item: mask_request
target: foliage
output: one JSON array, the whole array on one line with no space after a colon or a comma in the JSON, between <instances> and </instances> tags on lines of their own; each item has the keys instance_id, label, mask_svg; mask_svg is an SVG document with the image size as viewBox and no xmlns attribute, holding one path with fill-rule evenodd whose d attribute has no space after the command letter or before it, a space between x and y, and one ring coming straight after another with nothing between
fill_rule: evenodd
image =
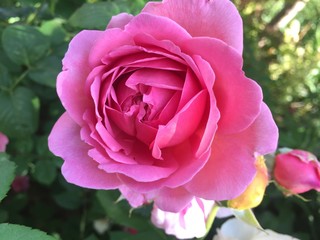
<instances>
[{"instance_id":1,"label":"foliage","mask_svg":"<svg viewBox=\"0 0 320 240\"><path fill-rule=\"evenodd\" d=\"M14 239L11 231L15 229L23 234L30 234L30 239L74 239L78 240L121 239L173 239L154 227L150 221L150 207L132 210L125 201L117 201L120 194L116 191L94 191L80 188L66 183L60 173L62 160L52 155L47 148L47 137L54 123L64 110L56 96L55 83L56 77L61 69L61 61L71 38L82 29L104 29L112 15L125 11L136 15L147 1L142 0L1 0L0 7L0 131L6 134L11 140L6 153L0 155L1 182L0 199L4 198L0 205L0 239ZM236 0L235 2L243 17L245 34L245 71L248 76L258 81L263 89L266 101L270 107L280 128L280 146L306 149L319 156L320 122L319 108L320 104L320 26L320 5L317 0L309 0L302 10L295 15L286 25L279 25L279 19L283 19L282 10L299 1L271 0ZM255 211L262 226L306 240L320 239L320 229L315 227L320 225L320 195L316 192L310 192L302 196L312 201L304 202L294 197L286 198L272 185L268 189L265 200ZM5 197L14 176L14 170L16 176L30 176L30 186L26 191L16 192L11 189ZM18 224L42 230L54 237L47 236L42 232L13 224ZM217 220L214 227L220 224Z\"/></svg>"}]
</instances>

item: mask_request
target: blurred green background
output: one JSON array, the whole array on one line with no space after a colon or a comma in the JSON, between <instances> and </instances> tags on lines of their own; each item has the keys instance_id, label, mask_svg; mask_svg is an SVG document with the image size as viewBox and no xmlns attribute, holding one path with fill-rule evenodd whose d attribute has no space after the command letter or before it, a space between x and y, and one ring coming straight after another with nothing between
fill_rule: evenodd
<instances>
[{"instance_id":1,"label":"blurred green background","mask_svg":"<svg viewBox=\"0 0 320 240\"><path fill-rule=\"evenodd\" d=\"M154 228L150 222L150 206L132 211L125 201L114 204L119 195L118 191L92 191L67 184L60 173L61 159L54 157L47 148L47 137L54 123L63 111L55 90L55 79L61 68L61 61L71 38L82 29L104 29L112 15L125 11L137 14L147 1L143 0L116 0L110 1L86 0L18 0L0 0L0 131L5 133L10 140L7 152L17 166L16 175L23 177L20 183L20 191L11 190L0 206L0 221L25 225L45 231L59 239L69 240L174 239L165 235L162 231ZM320 153L320 22L320 0L235 0L234 2L242 15L244 24L245 42L244 54L246 75L255 80L262 86L265 100L270 107L280 130L279 147L299 148L313 152L319 157ZM320 240L320 194L312 190L302 196L311 201L305 202L296 197L285 198L272 184L268 188L265 199L255 212L263 227L296 236L304 240ZM217 220L213 227L218 227L222 220Z\"/></svg>"}]
</instances>

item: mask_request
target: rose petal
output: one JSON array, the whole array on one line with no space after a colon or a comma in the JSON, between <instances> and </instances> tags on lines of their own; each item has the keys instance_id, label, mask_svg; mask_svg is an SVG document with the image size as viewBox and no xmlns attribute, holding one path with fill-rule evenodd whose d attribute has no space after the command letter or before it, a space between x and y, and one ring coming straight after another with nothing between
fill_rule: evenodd
<instances>
[{"instance_id":1,"label":"rose petal","mask_svg":"<svg viewBox=\"0 0 320 240\"><path fill-rule=\"evenodd\" d=\"M191 0L187 1L183 0L168 0L161 2L149 2L142 11L161 16L164 16L169 18L176 22L189 32L193 36L206 36L220 39L237 50L238 53L242 54L243 46L243 29L241 16L230 0Z\"/></svg>"},{"instance_id":2,"label":"rose petal","mask_svg":"<svg viewBox=\"0 0 320 240\"><path fill-rule=\"evenodd\" d=\"M123 46L126 45L130 45L128 46L134 45L134 43L131 36L121 29L117 28L112 28L104 31L100 38L96 40L90 52L89 61L89 65L90 63L91 67L96 66L101 64L101 60L106 56L113 50Z\"/></svg>"},{"instance_id":3,"label":"rose petal","mask_svg":"<svg viewBox=\"0 0 320 240\"><path fill-rule=\"evenodd\" d=\"M177 43L187 39L191 37L186 30L170 19L163 17L154 15L147 13L141 13L132 19L125 27L125 31L134 36L141 34L149 35L156 39L161 40L168 40L174 42L172 43ZM161 29L161 31L158 30Z\"/></svg>"},{"instance_id":4,"label":"rose petal","mask_svg":"<svg viewBox=\"0 0 320 240\"><path fill-rule=\"evenodd\" d=\"M62 168L62 174L68 182L84 187L95 189L114 189L122 185L115 174L108 174L98 168L98 164L93 159L88 156L88 152L90 148L89 145L85 144L80 138L80 128L71 118L68 113L64 113L55 124L49 136L48 142L50 151L51 151L56 155L64 159L64 162Z\"/></svg>"},{"instance_id":5,"label":"rose petal","mask_svg":"<svg viewBox=\"0 0 320 240\"><path fill-rule=\"evenodd\" d=\"M186 67L186 66L183 65L166 57L159 56L157 57L147 59L143 58L144 59L139 59L139 62L137 61L133 63L132 63L127 64L131 67L143 67L151 69L158 69L174 71L179 71L184 72Z\"/></svg>"},{"instance_id":6,"label":"rose petal","mask_svg":"<svg viewBox=\"0 0 320 240\"><path fill-rule=\"evenodd\" d=\"M178 212L185 208L190 202L193 198L193 195L189 192L184 189L184 188L181 187L179 188L172 189L168 188L164 188L159 191L156 195L154 201L155 205L160 209L164 211L174 212Z\"/></svg>"},{"instance_id":7,"label":"rose petal","mask_svg":"<svg viewBox=\"0 0 320 240\"><path fill-rule=\"evenodd\" d=\"M182 109L191 99L193 97L201 90L199 82L199 79L197 79L193 72L189 69L187 69L184 84L182 90L181 98L179 102L179 106L178 111Z\"/></svg>"},{"instance_id":8,"label":"rose petal","mask_svg":"<svg viewBox=\"0 0 320 240\"><path fill-rule=\"evenodd\" d=\"M99 169L100 168L109 173L119 173L127 176L139 182L150 182L165 178L171 175L177 168L177 162L173 159L168 160L164 161L160 161L153 158L148 147L142 143L136 141L130 153L128 153L123 157L128 157L133 159L138 164L121 164L114 162L108 162L104 164L99 165ZM126 153L121 153L124 155Z\"/></svg>"},{"instance_id":9,"label":"rose petal","mask_svg":"<svg viewBox=\"0 0 320 240\"><path fill-rule=\"evenodd\" d=\"M214 92L221 117L218 124L220 133L227 134L239 132L245 129L253 122L260 112L260 108L262 100L262 93L261 89L257 83L245 77L245 76L242 70L242 59L240 55L230 47L219 40L207 38L192 38L183 43L182 49L190 54L197 54L207 61L211 66L216 76L216 79L214 85Z\"/></svg>"},{"instance_id":10,"label":"rose petal","mask_svg":"<svg viewBox=\"0 0 320 240\"><path fill-rule=\"evenodd\" d=\"M166 106L175 93L175 92L176 91L159 88L154 87L150 88L150 90L143 95L143 102L149 105L150 115L145 119L148 121L152 120L160 114L165 106ZM177 101L175 104L177 105Z\"/></svg>"},{"instance_id":11,"label":"rose petal","mask_svg":"<svg viewBox=\"0 0 320 240\"><path fill-rule=\"evenodd\" d=\"M210 147L214 137L215 133L218 128L218 122L220 118L220 113L217 107L216 99L213 92L211 90L215 81L215 75L209 63L204 60L199 56L193 56L195 62L197 66L200 73L201 78L199 79L202 84L204 88L208 89L208 106L209 106L204 115L208 113L207 117L203 117L203 118L196 132L192 138L192 145L196 147L197 151L196 155L197 157L201 155L205 152L207 152Z\"/></svg>"},{"instance_id":12,"label":"rose petal","mask_svg":"<svg viewBox=\"0 0 320 240\"><path fill-rule=\"evenodd\" d=\"M201 120L206 107L207 92L203 90L187 103L182 110L175 115L166 125L160 125L157 133L152 151L152 155L156 158L161 159L161 148L172 146L181 143L191 136L197 128Z\"/></svg>"},{"instance_id":13,"label":"rose petal","mask_svg":"<svg viewBox=\"0 0 320 240\"><path fill-rule=\"evenodd\" d=\"M205 153L201 156L195 158L195 151L194 146L190 145L190 141L186 141L185 143L181 144L176 147L163 150L163 156L165 161L174 162L178 163L178 168L167 178L152 182L139 182L125 176L119 174L119 177L124 184L134 191L144 193L156 192L159 188L160 189L164 187L172 188L176 188L182 186L193 178L193 176L199 172L206 163L209 158L210 152Z\"/></svg>"},{"instance_id":14,"label":"rose petal","mask_svg":"<svg viewBox=\"0 0 320 240\"><path fill-rule=\"evenodd\" d=\"M186 189L197 196L208 199L219 200L225 200L234 198L243 192L247 186L252 180L256 173L256 169L254 165L256 151L260 154L266 154L275 151L277 144L278 130L273 120L270 112L266 105L262 104L260 115L250 127L241 133L229 135L216 135L213 142L211 156L204 168L186 185ZM213 176L209 178L208 176Z\"/></svg>"},{"instance_id":15,"label":"rose petal","mask_svg":"<svg viewBox=\"0 0 320 240\"><path fill-rule=\"evenodd\" d=\"M182 90L183 82L182 76L177 73L178 72L172 71L166 71L154 69L144 69L136 71L127 79L126 83L127 86L132 88L132 86L140 84L143 84L148 86L167 89L174 90Z\"/></svg>"},{"instance_id":16,"label":"rose petal","mask_svg":"<svg viewBox=\"0 0 320 240\"><path fill-rule=\"evenodd\" d=\"M119 189L124 198L128 201L131 206L135 208L139 207L146 203L147 201L146 197L144 195L137 192L131 190L131 189L124 185L122 185Z\"/></svg>"},{"instance_id":17,"label":"rose petal","mask_svg":"<svg viewBox=\"0 0 320 240\"><path fill-rule=\"evenodd\" d=\"M91 102L88 95L85 94L84 88L86 79L91 69L88 62L89 53L98 38L99 38L103 35L103 31L82 31L73 38L69 45L68 50L63 60L63 71L58 75L57 82L57 91L63 105L68 112L71 118L75 120L79 124L84 122L82 118L83 114L87 108L91 108Z\"/></svg>"},{"instance_id":18,"label":"rose petal","mask_svg":"<svg viewBox=\"0 0 320 240\"><path fill-rule=\"evenodd\" d=\"M168 187L173 188L181 186L188 182L201 170L208 160L210 156L210 151L204 152L201 156L196 156L197 149L194 145L190 139L183 143L171 149L163 151L163 155L166 160L169 157L174 159L179 163L179 167L170 177L165 180L164 185Z\"/></svg>"},{"instance_id":19,"label":"rose petal","mask_svg":"<svg viewBox=\"0 0 320 240\"><path fill-rule=\"evenodd\" d=\"M132 165L113 163L107 163L99 165L99 168L104 170L104 171L108 173L112 173L123 174L141 183L142 182L147 182L154 181L168 177L171 173L175 171L177 167L176 164L169 163L166 161L161 161L159 164L155 165L146 165L136 164ZM163 163L165 164L160 164Z\"/></svg>"},{"instance_id":20,"label":"rose petal","mask_svg":"<svg viewBox=\"0 0 320 240\"><path fill-rule=\"evenodd\" d=\"M211 153L211 157L206 164L194 178L190 182L186 184L186 189L196 196L207 199L216 200L222 200L231 199L241 194L252 180L256 172L254 165L254 154L249 152L245 143L241 142L241 138L233 135L231 136L215 136Z\"/></svg>"},{"instance_id":21,"label":"rose petal","mask_svg":"<svg viewBox=\"0 0 320 240\"><path fill-rule=\"evenodd\" d=\"M279 135L278 128L274 121L270 110L264 102L263 102L261 106L261 111L259 115L255 121L247 130L242 133L243 141L248 143L255 151L261 155L272 153L277 149Z\"/></svg>"},{"instance_id":22,"label":"rose petal","mask_svg":"<svg viewBox=\"0 0 320 240\"><path fill-rule=\"evenodd\" d=\"M181 93L177 91L177 92L174 93L171 98L163 108L159 114L158 118L153 121L152 121L148 123L152 123L154 126L165 125L172 119L177 111L178 104L177 106L177 104L181 98Z\"/></svg>"},{"instance_id":23,"label":"rose petal","mask_svg":"<svg viewBox=\"0 0 320 240\"><path fill-rule=\"evenodd\" d=\"M120 14L113 16L112 17L108 25L107 24L107 29L112 28L119 28L124 29L125 25L129 23L132 19L134 16L130 14L124 13L120 13Z\"/></svg>"}]
</instances>

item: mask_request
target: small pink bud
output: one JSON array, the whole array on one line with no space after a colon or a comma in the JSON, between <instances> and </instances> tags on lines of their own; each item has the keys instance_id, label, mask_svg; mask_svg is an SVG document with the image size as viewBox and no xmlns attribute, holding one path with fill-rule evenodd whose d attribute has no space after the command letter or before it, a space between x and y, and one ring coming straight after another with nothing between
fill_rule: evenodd
<instances>
[{"instance_id":1,"label":"small pink bud","mask_svg":"<svg viewBox=\"0 0 320 240\"><path fill-rule=\"evenodd\" d=\"M4 134L0 132L0 152L4 152L6 148L6 146L8 143L8 138Z\"/></svg>"},{"instance_id":2,"label":"small pink bud","mask_svg":"<svg viewBox=\"0 0 320 240\"><path fill-rule=\"evenodd\" d=\"M300 150L291 150L290 152L278 154L275 159L274 171L273 172L274 177L278 184L288 191L288 194L296 194L303 193L310 190L314 189L320 192L320 165L316 157L312 154L306 151Z\"/></svg>"},{"instance_id":3,"label":"small pink bud","mask_svg":"<svg viewBox=\"0 0 320 240\"><path fill-rule=\"evenodd\" d=\"M139 231L134 228L133 228L128 227L124 229L124 231L130 233L132 235L136 235L138 232Z\"/></svg>"},{"instance_id":4,"label":"small pink bud","mask_svg":"<svg viewBox=\"0 0 320 240\"><path fill-rule=\"evenodd\" d=\"M12 188L16 193L23 192L27 191L29 188L29 177L27 176L17 176L12 183Z\"/></svg>"}]
</instances>

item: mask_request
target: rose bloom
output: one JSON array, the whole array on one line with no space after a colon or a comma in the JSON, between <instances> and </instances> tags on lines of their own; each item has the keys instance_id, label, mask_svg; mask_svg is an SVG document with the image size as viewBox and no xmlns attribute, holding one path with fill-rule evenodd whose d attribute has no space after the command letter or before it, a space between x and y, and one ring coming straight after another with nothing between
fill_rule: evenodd
<instances>
[{"instance_id":1,"label":"rose bloom","mask_svg":"<svg viewBox=\"0 0 320 240\"><path fill-rule=\"evenodd\" d=\"M285 153L278 154L275 158L275 163L273 173L274 177L278 184L287 190L289 194L296 194L303 193L312 189L320 191L320 164L315 156L309 152L302 150L292 150Z\"/></svg>"},{"instance_id":2,"label":"rose bloom","mask_svg":"<svg viewBox=\"0 0 320 240\"><path fill-rule=\"evenodd\" d=\"M211 201L198 198L194 198L183 210L177 213L163 211L154 205L151 215L151 220L154 225L165 230L165 233L175 235L179 239L202 238L207 232L207 227L206 225L208 217L214 205L214 201Z\"/></svg>"},{"instance_id":3,"label":"rose bloom","mask_svg":"<svg viewBox=\"0 0 320 240\"><path fill-rule=\"evenodd\" d=\"M227 220L221 227L221 228L217 230L217 235L214 236L213 240L297 240L299 239L286 235L277 233L273 231L268 229L264 230L261 230L245 223L245 222L235 218L234 218Z\"/></svg>"},{"instance_id":4,"label":"rose bloom","mask_svg":"<svg viewBox=\"0 0 320 240\"><path fill-rule=\"evenodd\" d=\"M262 91L256 82L246 77L242 70L243 62L242 58L243 42L242 20L234 5L228 0L168 0L160 2L149 2L138 16L123 13L113 17L104 31L85 30L76 35L70 43L69 48L63 60L63 70L57 77L57 92L66 111L55 124L49 137L49 147L54 154L63 158L62 174L71 183L84 187L96 189L119 189L134 208L152 199L161 210L177 212L186 207L194 196L210 200L226 200L234 198L242 193L253 179L256 173L255 162L255 153L264 154L272 152L276 149L278 132L270 111L262 100Z\"/></svg>"},{"instance_id":5,"label":"rose bloom","mask_svg":"<svg viewBox=\"0 0 320 240\"><path fill-rule=\"evenodd\" d=\"M7 136L0 132L0 152L4 152L6 148L6 146L8 143L9 142Z\"/></svg>"}]
</instances>

